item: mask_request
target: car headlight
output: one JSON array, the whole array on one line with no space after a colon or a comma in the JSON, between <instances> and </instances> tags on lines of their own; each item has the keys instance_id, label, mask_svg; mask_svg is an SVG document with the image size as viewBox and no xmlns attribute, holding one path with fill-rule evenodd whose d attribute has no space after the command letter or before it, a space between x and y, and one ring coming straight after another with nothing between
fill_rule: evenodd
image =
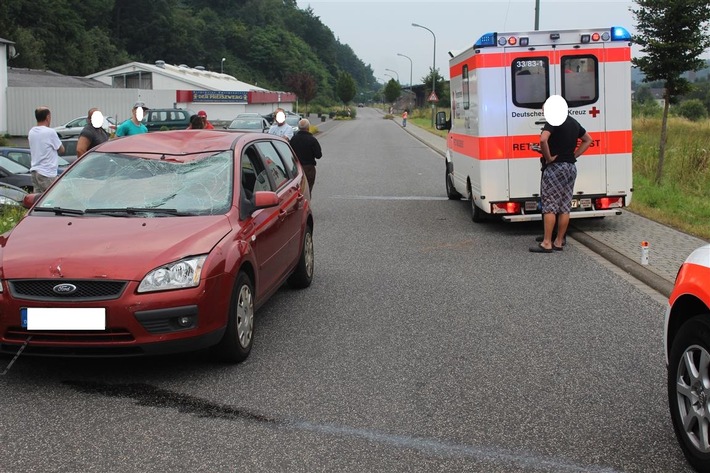
<instances>
[{"instance_id":1,"label":"car headlight","mask_svg":"<svg viewBox=\"0 0 710 473\"><path fill-rule=\"evenodd\" d=\"M141 282L138 288L138 293L188 288L198 286L200 282L201 272L207 255L203 255L185 259L162 266L153 270L146 275Z\"/></svg>"}]
</instances>

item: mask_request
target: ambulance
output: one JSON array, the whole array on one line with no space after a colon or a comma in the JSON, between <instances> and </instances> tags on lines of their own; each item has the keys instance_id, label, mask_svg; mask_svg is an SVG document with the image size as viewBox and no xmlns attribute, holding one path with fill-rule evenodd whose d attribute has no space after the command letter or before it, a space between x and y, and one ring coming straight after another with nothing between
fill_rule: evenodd
<instances>
[{"instance_id":1,"label":"ambulance","mask_svg":"<svg viewBox=\"0 0 710 473\"><path fill-rule=\"evenodd\" d=\"M560 95L566 100L570 114L587 130L593 140L592 146L577 160L577 178L573 196L571 218L598 217L621 214L621 209L630 204L632 195L631 60L631 35L623 27L485 34L471 47L456 55L450 54L451 113L448 121L445 112L437 113L436 128L448 130L446 161L446 191L450 199L468 198L471 203L472 220L479 222L490 216L498 216L507 221L541 220L540 189L541 166L538 148L541 130L544 125L543 104L550 95Z\"/></svg>"}]
</instances>

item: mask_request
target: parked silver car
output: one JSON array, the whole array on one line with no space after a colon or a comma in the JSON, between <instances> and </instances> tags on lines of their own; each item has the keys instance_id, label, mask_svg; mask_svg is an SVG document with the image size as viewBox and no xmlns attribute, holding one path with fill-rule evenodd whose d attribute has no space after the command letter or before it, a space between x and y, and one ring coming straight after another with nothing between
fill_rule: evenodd
<instances>
[{"instance_id":1,"label":"parked silver car","mask_svg":"<svg viewBox=\"0 0 710 473\"><path fill-rule=\"evenodd\" d=\"M79 136L82 130L88 124L86 116L71 120L62 126L54 127L60 139L75 137ZM105 117L103 127L109 134L116 132L116 121L111 117Z\"/></svg>"}]
</instances>

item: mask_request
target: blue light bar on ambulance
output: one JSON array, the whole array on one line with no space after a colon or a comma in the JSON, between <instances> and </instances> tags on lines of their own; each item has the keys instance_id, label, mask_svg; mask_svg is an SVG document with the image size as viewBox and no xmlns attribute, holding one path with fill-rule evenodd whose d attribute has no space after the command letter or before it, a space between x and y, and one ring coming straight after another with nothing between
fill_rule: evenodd
<instances>
[{"instance_id":1,"label":"blue light bar on ambulance","mask_svg":"<svg viewBox=\"0 0 710 473\"><path fill-rule=\"evenodd\" d=\"M490 32L482 35L474 45L474 48L476 48L496 46L497 42L497 32Z\"/></svg>"},{"instance_id":2,"label":"blue light bar on ambulance","mask_svg":"<svg viewBox=\"0 0 710 473\"><path fill-rule=\"evenodd\" d=\"M611 28L611 41L631 41L631 35L625 28L616 26Z\"/></svg>"}]
</instances>

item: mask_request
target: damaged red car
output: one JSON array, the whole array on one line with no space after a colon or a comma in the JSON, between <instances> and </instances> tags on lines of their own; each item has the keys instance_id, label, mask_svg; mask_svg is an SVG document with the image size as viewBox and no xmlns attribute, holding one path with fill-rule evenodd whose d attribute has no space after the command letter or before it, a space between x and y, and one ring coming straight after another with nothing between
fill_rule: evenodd
<instances>
[{"instance_id":1,"label":"damaged red car","mask_svg":"<svg viewBox=\"0 0 710 473\"><path fill-rule=\"evenodd\" d=\"M106 142L79 159L42 195L26 197L29 212L12 231L0 236L0 351L12 354L24 347L24 354L56 356L130 356L171 353L212 347L221 358L238 363L246 359L253 345L255 311L286 282L299 289L311 285L314 266L313 227L309 189L301 167L287 141L272 135L201 130L185 130L138 135Z\"/></svg>"}]
</instances>

